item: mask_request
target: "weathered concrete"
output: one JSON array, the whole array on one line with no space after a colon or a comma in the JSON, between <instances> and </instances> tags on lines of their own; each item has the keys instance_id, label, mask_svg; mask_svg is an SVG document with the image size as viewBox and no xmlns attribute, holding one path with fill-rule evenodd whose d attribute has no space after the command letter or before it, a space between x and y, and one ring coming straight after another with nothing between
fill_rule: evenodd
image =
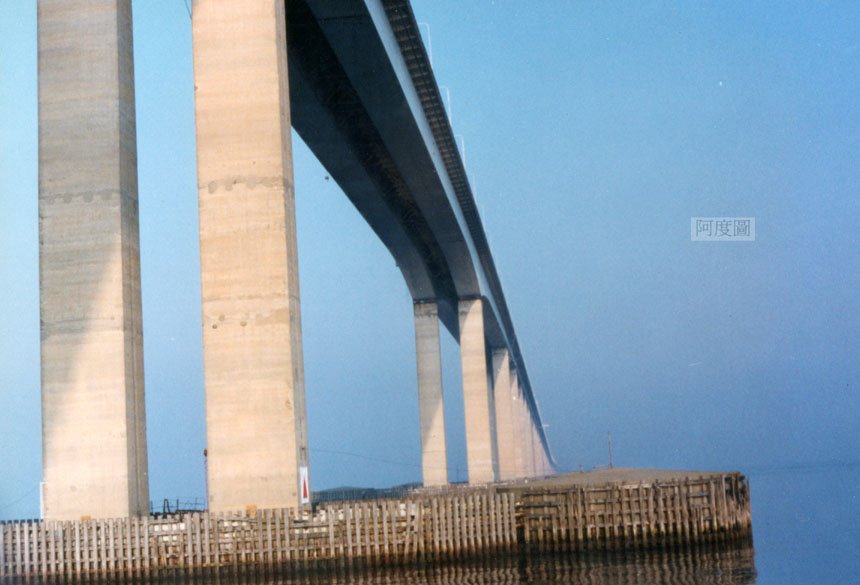
<instances>
[{"instance_id":1,"label":"weathered concrete","mask_svg":"<svg viewBox=\"0 0 860 585\"><path fill-rule=\"evenodd\" d=\"M437 303L430 302L414 303L414 314L416 341L416 351L422 460L422 477L424 486L433 486L444 485L448 483L445 427L438 312Z\"/></svg>"},{"instance_id":2,"label":"weathered concrete","mask_svg":"<svg viewBox=\"0 0 860 585\"><path fill-rule=\"evenodd\" d=\"M508 371L508 381L510 384L511 408L511 431L513 435L512 443L514 463L514 478L524 477L523 468L522 433L522 422L520 418L520 410L522 407L522 399L520 394L519 377L515 368Z\"/></svg>"},{"instance_id":3,"label":"weathered concrete","mask_svg":"<svg viewBox=\"0 0 860 585\"><path fill-rule=\"evenodd\" d=\"M526 432L528 436L528 452L527 457L528 465L527 469L529 477L535 477L537 474L537 464L535 438L535 433L534 422L532 418L531 413L528 408L525 409L526 427Z\"/></svg>"},{"instance_id":4,"label":"weathered concrete","mask_svg":"<svg viewBox=\"0 0 860 585\"><path fill-rule=\"evenodd\" d=\"M528 439L528 423L526 406L521 391L517 397L517 401L515 405L515 416L517 423L516 445L517 449L516 455L517 459L517 463L518 477L523 478L530 476L530 467L529 463L530 453L530 443ZM516 379L516 372L511 373L512 378ZM520 391L519 386L516 390Z\"/></svg>"},{"instance_id":5,"label":"weathered concrete","mask_svg":"<svg viewBox=\"0 0 860 585\"><path fill-rule=\"evenodd\" d=\"M495 416L490 379L484 326L483 303L482 299L468 299L459 301L460 349L461 353L468 474L469 483L480 483L498 480L498 467L497 448L495 438Z\"/></svg>"},{"instance_id":6,"label":"weathered concrete","mask_svg":"<svg viewBox=\"0 0 860 585\"><path fill-rule=\"evenodd\" d=\"M543 470L541 452L542 447L539 439L537 427L533 418L532 417L530 426L531 432L531 443L533 452L532 455L532 476L543 476Z\"/></svg>"},{"instance_id":7,"label":"weathered concrete","mask_svg":"<svg viewBox=\"0 0 860 585\"><path fill-rule=\"evenodd\" d=\"M526 464L525 469L527 478L536 476L535 446L534 443L534 431L531 416L528 408L524 406L523 412L524 422L524 442L526 459L525 462Z\"/></svg>"},{"instance_id":8,"label":"weathered concrete","mask_svg":"<svg viewBox=\"0 0 860 585\"><path fill-rule=\"evenodd\" d=\"M292 162L284 3L260 0L241 2L196 0L193 9L193 34L198 162L198 174L209 488L209 508L214 511L295 506L299 504L299 468L308 461Z\"/></svg>"},{"instance_id":9,"label":"weathered concrete","mask_svg":"<svg viewBox=\"0 0 860 585\"><path fill-rule=\"evenodd\" d=\"M498 461L499 479L507 480L516 478L516 448L515 443L516 435L513 420L514 397L510 381L510 365L509 352L505 349L493 350L493 386L496 426L496 439L498 451Z\"/></svg>"},{"instance_id":10,"label":"weathered concrete","mask_svg":"<svg viewBox=\"0 0 860 585\"><path fill-rule=\"evenodd\" d=\"M541 446L541 450L543 461L543 465L544 475L548 476L554 473L547 450L543 447L543 443L541 443L542 447Z\"/></svg>"},{"instance_id":11,"label":"weathered concrete","mask_svg":"<svg viewBox=\"0 0 860 585\"><path fill-rule=\"evenodd\" d=\"M149 509L144 399L131 5L130 0L42 0L38 3L40 288L43 451L43 512L46 519L57 520L145 514Z\"/></svg>"},{"instance_id":12,"label":"weathered concrete","mask_svg":"<svg viewBox=\"0 0 860 585\"><path fill-rule=\"evenodd\" d=\"M512 399L512 424L514 431L514 465L516 478L523 478L528 476L526 469L526 462L527 460L525 442L525 430L526 428L524 416L524 401L521 389L519 385L517 370L512 369L509 375Z\"/></svg>"}]
</instances>

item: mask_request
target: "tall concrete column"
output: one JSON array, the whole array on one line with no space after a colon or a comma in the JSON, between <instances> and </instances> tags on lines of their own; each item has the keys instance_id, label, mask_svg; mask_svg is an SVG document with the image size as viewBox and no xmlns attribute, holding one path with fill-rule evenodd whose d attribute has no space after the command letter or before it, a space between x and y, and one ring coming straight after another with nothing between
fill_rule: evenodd
<instances>
[{"instance_id":1,"label":"tall concrete column","mask_svg":"<svg viewBox=\"0 0 860 585\"><path fill-rule=\"evenodd\" d=\"M494 397L498 454L499 479L508 480L516 477L516 457L515 434L513 418L513 412L515 395L512 391L510 380L510 362L508 349L493 350L493 363Z\"/></svg>"},{"instance_id":2,"label":"tall concrete column","mask_svg":"<svg viewBox=\"0 0 860 585\"><path fill-rule=\"evenodd\" d=\"M530 409L523 393L522 396L520 412L521 428L521 437L522 473L522 477L534 477L536 474L533 423Z\"/></svg>"},{"instance_id":3,"label":"tall concrete column","mask_svg":"<svg viewBox=\"0 0 860 585\"><path fill-rule=\"evenodd\" d=\"M195 0L193 7L193 41L197 143L202 300L207 429L209 506L212 511L240 510L250 506L265 508L296 506L301 501L299 468L307 466L308 459L293 179L289 93L287 72L285 2L271 0L223 1Z\"/></svg>"},{"instance_id":4,"label":"tall concrete column","mask_svg":"<svg viewBox=\"0 0 860 585\"><path fill-rule=\"evenodd\" d=\"M89 517L124 517L149 513L144 397L131 2L127 0L40 0L38 4L39 224L43 468L43 516L49 520L65 520Z\"/></svg>"},{"instance_id":5,"label":"tall concrete column","mask_svg":"<svg viewBox=\"0 0 860 585\"><path fill-rule=\"evenodd\" d=\"M535 456L534 433L533 421L530 410L526 409L526 426L528 438L527 469L529 478L536 476L536 460Z\"/></svg>"},{"instance_id":6,"label":"tall concrete column","mask_svg":"<svg viewBox=\"0 0 860 585\"><path fill-rule=\"evenodd\" d=\"M483 483L498 480L498 469L497 450L495 438L495 417L488 365L488 358L484 327L483 304L482 299L468 299L459 301L460 344L462 368L468 475L469 483Z\"/></svg>"},{"instance_id":7,"label":"tall concrete column","mask_svg":"<svg viewBox=\"0 0 860 585\"><path fill-rule=\"evenodd\" d=\"M448 484L445 428L438 311L437 303L423 302L414 304L420 428L421 438L423 484L428 487Z\"/></svg>"},{"instance_id":8,"label":"tall concrete column","mask_svg":"<svg viewBox=\"0 0 860 585\"><path fill-rule=\"evenodd\" d=\"M526 429L524 415L524 402L521 390L519 386L518 375L516 370L511 370L509 375L511 388L512 401L512 413L514 444L514 458L515 478L528 477L525 469L526 455L526 439L525 435Z\"/></svg>"},{"instance_id":9,"label":"tall concrete column","mask_svg":"<svg viewBox=\"0 0 860 585\"><path fill-rule=\"evenodd\" d=\"M534 477L536 474L536 469L534 443L533 421L529 410L526 406L524 414L525 419L526 451L526 467L527 477Z\"/></svg>"}]
</instances>

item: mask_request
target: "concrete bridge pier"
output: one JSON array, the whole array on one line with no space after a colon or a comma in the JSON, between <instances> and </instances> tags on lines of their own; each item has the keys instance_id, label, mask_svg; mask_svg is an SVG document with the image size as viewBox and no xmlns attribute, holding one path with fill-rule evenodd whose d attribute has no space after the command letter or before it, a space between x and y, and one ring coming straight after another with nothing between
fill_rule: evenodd
<instances>
[{"instance_id":1,"label":"concrete bridge pier","mask_svg":"<svg viewBox=\"0 0 860 585\"><path fill-rule=\"evenodd\" d=\"M459 300L459 317L460 343L462 370L468 477L469 483L484 483L498 480L498 457L497 452L495 410L490 368L484 325L484 302L481 298Z\"/></svg>"},{"instance_id":2,"label":"concrete bridge pier","mask_svg":"<svg viewBox=\"0 0 860 585\"><path fill-rule=\"evenodd\" d=\"M535 437L533 420L527 404L524 400L523 403L524 437L523 436L525 456L525 470L527 478L536 476L536 464Z\"/></svg>"},{"instance_id":3,"label":"concrete bridge pier","mask_svg":"<svg viewBox=\"0 0 860 585\"><path fill-rule=\"evenodd\" d=\"M527 476L532 477L536 476L536 467L535 446L534 441L535 437L532 417L527 405L524 414L526 423L525 428L526 428L527 454Z\"/></svg>"},{"instance_id":4,"label":"concrete bridge pier","mask_svg":"<svg viewBox=\"0 0 860 585\"><path fill-rule=\"evenodd\" d=\"M525 422L523 415L524 401L522 391L519 385L518 373L515 369L511 369L509 374L510 388L512 399L511 405L514 434L513 447L514 445L514 478L520 478L527 477L526 466L526 455L524 439L526 430Z\"/></svg>"},{"instance_id":5,"label":"concrete bridge pier","mask_svg":"<svg viewBox=\"0 0 860 585\"><path fill-rule=\"evenodd\" d=\"M414 309L420 426L422 461L422 477L424 486L436 486L448 484L447 462L440 340L440 334L437 303L433 302L415 302Z\"/></svg>"},{"instance_id":6,"label":"concrete bridge pier","mask_svg":"<svg viewBox=\"0 0 860 585\"><path fill-rule=\"evenodd\" d=\"M39 140L39 224L43 472L43 518L50 520L78 520L82 517L125 517L149 513L143 368L131 1L127 0L40 0L38 4Z\"/></svg>"},{"instance_id":7,"label":"concrete bridge pier","mask_svg":"<svg viewBox=\"0 0 860 585\"><path fill-rule=\"evenodd\" d=\"M534 419L532 416L531 423L532 445L533 451L533 455L532 459L533 463L533 475L538 476L543 475L542 454L543 450L538 430Z\"/></svg>"},{"instance_id":8,"label":"concrete bridge pier","mask_svg":"<svg viewBox=\"0 0 860 585\"><path fill-rule=\"evenodd\" d=\"M516 478L516 449L515 444L516 432L513 421L514 395L512 391L510 376L510 364L509 353L507 349L497 349L492 352L493 362L493 388L496 424L496 435L498 451L499 479L503 481Z\"/></svg>"},{"instance_id":9,"label":"concrete bridge pier","mask_svg":"<svg viewBox=\"0 0 860 585\"><path fill-rule=\"evenodd\" d=\"M204 359L206 395L209 507L214 512L262 508L296 507L302 502L301 470L308 466L308 458L294 198L285 11L285 2L196 0L193 7L193 47L195 82Z\"/></svg>"}]
</instances>

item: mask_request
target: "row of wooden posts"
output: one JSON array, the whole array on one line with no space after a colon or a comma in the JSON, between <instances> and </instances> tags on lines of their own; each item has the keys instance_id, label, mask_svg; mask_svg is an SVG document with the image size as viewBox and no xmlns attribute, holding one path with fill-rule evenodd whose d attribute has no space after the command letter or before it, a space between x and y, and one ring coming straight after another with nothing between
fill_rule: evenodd
<instances>
[{"instance_id":1,"label":"row of wooden posts","mask_svg":"<svg viewBox=\"0 0 860 585\"><path fill-rule=\"evenodd\" d=\"M654 482L620 483L527 491L522 493L518 504L519 520L523 543L527 548L562 550L591 549L656 548L667 545L721 541L749 533L751 526L751 516L748 483L739 473Z\"/></svg>"},{"instance_id":2,"label":"row of wooden posts","mask_svg":"<svg viewBox=\"0 0 860 585\"><path fill-rule=\"evenodd\" d=\"M168 571L193 573L222 568L280 571L296 567L335 562L390 565L419 560L468 558L483 554L530 549L644 547L725 539L748 532L750 524L749 500L746 480L739 473L690 479L628 484L571 485L555 488L531 488L525 485L454 489L436 493L417 493L405 498L329 504L303 514L290 510L250 510L243 514L211 514L206 511L159 517L53 522L37 521L0 524L0 577L143 577Z\"/></svg>"}]
</instances>

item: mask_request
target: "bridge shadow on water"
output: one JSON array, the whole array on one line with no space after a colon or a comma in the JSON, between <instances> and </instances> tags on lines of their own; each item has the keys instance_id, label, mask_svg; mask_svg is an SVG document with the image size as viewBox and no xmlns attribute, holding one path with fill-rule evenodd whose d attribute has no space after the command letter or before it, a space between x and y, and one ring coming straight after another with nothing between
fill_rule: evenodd
<instances>
[{"instance_id":1,"label":"bridge shadow on water","mask_svg":"<svg viewBox=\"0 0 860 585\"><path fill-rule=\"evenodd\" d=\"M229 569L214 573L193 576L167 572L151 579L149 583L173 583L181 585L370 585L511 585L540 583L566 585L660 585L670 583L680 585L745 585L757 582L752 541L727 545L701 545L669 550L561 553L498 556L435 564L416 564L401 566L362 566L336 565L326 567L304 568L275 573L262 572L258 573ZM38 584L38 581L9 580L2 585ZM82 582L101 583L99 579L89 580Z\"/></svg>"}]
</instances>

